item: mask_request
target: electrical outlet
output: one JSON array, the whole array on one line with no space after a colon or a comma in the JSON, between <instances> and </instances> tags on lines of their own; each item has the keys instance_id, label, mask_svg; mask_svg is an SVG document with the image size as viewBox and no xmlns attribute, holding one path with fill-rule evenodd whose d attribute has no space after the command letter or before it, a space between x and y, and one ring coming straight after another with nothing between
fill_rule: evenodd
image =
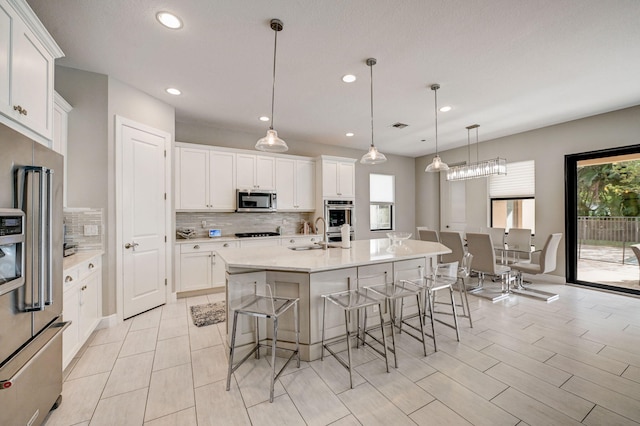
<instances>
[{"instance_id":1,"label":"electrical outlet","mask_svg":"<svg viewBox=\"0 0 640 426\"><path fill-rule=\"evenodd\" d=\"M207 227L207 223L206 220L202 220L201 223L202 228L206 228Z\"/></svg>"},{"instance_id":2,"label":"electrical outlet","mask_svg":"<svg viewBox=\"0 0 640 426\"><path fill-rule=\"evenodd\" d=\"M376 313L379 311L379 306L377 305L373 305L372 308L373 308L373 312Z\"/></svg>"},{"instance_id":3,"label":"electrical outlet","mask_svg":"<svg viewBox=\"0 0 640 426\"><path fill-rule=\"evenodd\" d=\"M83 232L84 236L97 236L98 234L98 225L84 225L84 227Z\"/></svg>"}]
</instances>

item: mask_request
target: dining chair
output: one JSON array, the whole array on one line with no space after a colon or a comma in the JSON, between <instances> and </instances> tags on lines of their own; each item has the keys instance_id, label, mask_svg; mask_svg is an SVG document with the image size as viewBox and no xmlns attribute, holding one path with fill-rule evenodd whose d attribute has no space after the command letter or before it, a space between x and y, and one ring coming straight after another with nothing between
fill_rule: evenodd
<instances>
[{"instance_id":1,"label":"dining chair","mask_svg":"<svg viewBox=\"0 0 640 426\"><path fill-rule=\"evenodd\" d=\"M439 242L438 235L437 231L429 229L425 227L417 227L418 235L419 239L423 241Z\"/></svg>"},{"instance_id":2,"label":"dining chair","mask_svg":"<svg viewBox=\"0 0 640 426\"><path fill-rule=\"evenodd\" d=\"M557 294L542 291L524 287L523 282L523 273L526 273L535 275L548 273L554 271L557 266L556 258L560 241L562 237L562 233L553 233L548 237L542 250L533 252L530 261L522 262L518 262L511 265L511 268L517 272L517 288L513 291L519 294L528 295L550 301L558 298Z\"/></svg>"},{"instance_id":3,"label":"dining chair","mask_svg":"<svg viewBox=\"0 0 640 426\"><path fill-rule=\"evenodd\" d=\"M496 263L496 255L494 249L494 244L490 234L486 233L467 233L467 240L468 252L473 255L473 263L472 270L478 273L478 287L470 292L473 294L487 298L495 302L508 297L510 281L512 280L510 266ZM500 292L486 288L484 285L484 279L486 274L499 277L501 282L501 287Z\"/></svg>"},{"instance_id":4,"label":"dining chair","mask_svg":"<svg viewBox=\"0 0 640 426\"><path fill-rule=\"evenodd\" d=\"M505 238L505 243L507 248L511 248L522 251L510 252L513 256L514 262L526 262L531 261L531 255L530 250L532 241L531 234L531 229L523 228L510 228Z\"/></svg>"}]
</instances>

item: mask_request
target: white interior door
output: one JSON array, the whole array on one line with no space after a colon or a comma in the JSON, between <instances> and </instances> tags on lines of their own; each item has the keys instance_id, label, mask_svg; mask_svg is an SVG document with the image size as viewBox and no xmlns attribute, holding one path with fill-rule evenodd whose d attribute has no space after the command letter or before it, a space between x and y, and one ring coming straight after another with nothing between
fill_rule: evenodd
<instances>
[{"instance_id":1,"label":"white interior door","mask_svg":"<svg viewBox=\"0 0 640 426\"><path fill-rule=\"evenodd\" d=\"M123 311L125 319L165 303L166 299L166 223L167 219L165 193L166 170L165 163L165 153L170 137L165 132L123 121L120 125L122 161L121 220Z\"/></svg>"},{"instance_id":2,"label":"white interior door","mask_svg":"<svg viewBox=\"0 0 640 426\"><path fill-rule=\"evenodd\" d=\"M466 228L466 181L446 181L445 173L441 173L441 184L440 188L441 198L441 230L450 231L458 231L463 232Z\"/></svg>"}]
</instances>

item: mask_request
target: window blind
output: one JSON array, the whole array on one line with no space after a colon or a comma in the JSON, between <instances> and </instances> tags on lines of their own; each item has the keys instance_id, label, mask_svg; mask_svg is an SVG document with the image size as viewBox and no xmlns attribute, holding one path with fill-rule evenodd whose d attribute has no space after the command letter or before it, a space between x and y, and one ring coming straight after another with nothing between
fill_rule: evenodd
<instances>
[{"instance_id":1,"label":"window blind","mask_svg":"<svg viewBox=\"0 0 640 426\"><path fill-rule=\"evenodd\" d=\"M489 192L490 198L525 197L535 196L535 161L531 160L521 162L507 163L507 175L496 175L490 176L489 183Z\"/></svg>"},{"instance_id":2,"label":"window blind","mask_svg":"<svg viewBox=\"0 0 640 426\"><path fill-rule=\"evenodd\" d=\"M370 202L375 203L375 202L386 203L394 203L395 199L395 194L394 175L370 174Z\"/></svg>"}]
</instances>

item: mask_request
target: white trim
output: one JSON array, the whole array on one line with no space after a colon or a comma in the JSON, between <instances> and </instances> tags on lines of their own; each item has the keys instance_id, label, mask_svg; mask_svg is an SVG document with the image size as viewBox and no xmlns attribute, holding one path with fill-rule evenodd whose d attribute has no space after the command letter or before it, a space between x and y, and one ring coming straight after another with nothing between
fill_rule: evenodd
<instances>
[{"instance_id":1,"label":"white trim","mask_svg":"<svg viewBox=\"0 0 640 426\"><path fill-rule=\"evenodd\" d=\"M117 314L112 314L106 317L102 317L99 323L96 328L96 330L113 327L117 325L118 323L123 321L118 319Z\"/></svg>"},{"instance_id":2,"label":"white trim","mask_svg":"<svg viewBox=\"0 0 640 426\"><path fill-rule=\"evenodd\" d=\"M54 58L59 58L64 56L64 53L58 45L26 1L14 0L7 0L13 9L17 12L28 28L32 31L47 50Z\"/></svg>"},{"instance_id":3,"label":"white trim","mask_svg":"<svg viewBox=\"0 0 640 426\"><path fill-rule=\"evenodd\" d=\"M173 192L171 183L172 177L171 171L172 159L172 135L168 132L145 125L123 117L116 114L114 135L115 143L115 218L116 240L115 254L116 272L116 313L118 322L122 322L124 318L123 266L121 261L123 254L123 241L121 224L123 220L121 207L122 203L123 184L122 179L122 126L128 126L164 138L164 148L166 152L165 163L165 190L167 197L165 204L165 234L167 238L165 245L165 277L168 283L165 287L166 301L172 300L173 277L172 268L172 196Z\"/></svg>"}]
</instances>

